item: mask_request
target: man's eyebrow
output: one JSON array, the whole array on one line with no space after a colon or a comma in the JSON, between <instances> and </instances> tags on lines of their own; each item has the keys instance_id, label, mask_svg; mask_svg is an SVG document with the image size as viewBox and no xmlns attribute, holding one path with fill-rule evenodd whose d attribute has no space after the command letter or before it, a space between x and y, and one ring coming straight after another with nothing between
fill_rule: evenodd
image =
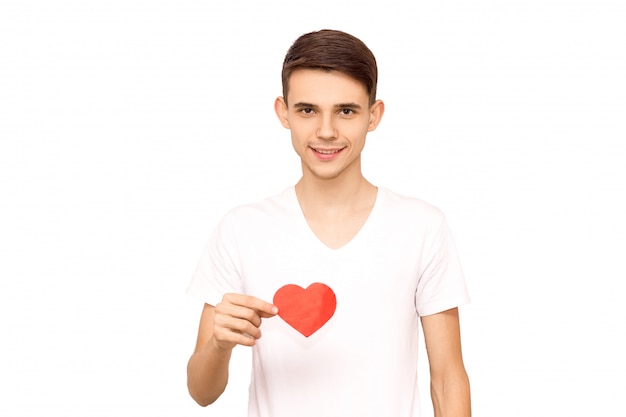
<instances>
[{"instance_id":1,"label":"man's eyebrow","mask_svg":"<svg viewBox=\"0 0 626 417\"><path fill-rule=\"evenodd\" d=\"M356 103L341 103L334 106L335 108L348 109L358 110L362 108L361 105L360 105Z\"/></svg>"},{"instance_id":2,"label":"man's eyebrow","mask_svg":"<svg viewBox=\"0 0 626 417\"><path fill-rule=\"evenodd\" d=\"M334 108L339 109L346 109L359 110L363 108L360 104L352 102L347 102L345 103L339 103L333 106ZM301 102L296 103L292 106L297 109L307 108L316 109L320 107L316 105L311 103Z\"/></svg>"},{"instance_id":3,"label":"man's eyebrow","mask_svg":"<svg viewBox=\"0 0 626 417\"><path fill-rule=\"evenodd\" d=\"M319 106L314 105L314 104L302 102L299 102L293 105L296 108L316 108Z\"/></svg>"}]
</instances>

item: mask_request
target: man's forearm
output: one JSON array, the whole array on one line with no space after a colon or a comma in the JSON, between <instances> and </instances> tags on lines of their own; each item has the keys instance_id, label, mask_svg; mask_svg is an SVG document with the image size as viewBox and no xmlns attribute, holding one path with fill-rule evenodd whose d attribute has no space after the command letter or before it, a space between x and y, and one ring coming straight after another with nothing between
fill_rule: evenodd
<instances>
[{"instance_id":1,"label":"man's forearm","mask_svg":"<svg viewBox=\"0 0 626 417\"><path fill-rule=\"evenodd\" d=\"M209 342L206 346L193 354L188 363L187 372L187 381L189 393L196 402L202 406L206 406L214 402L223 393L228 381L228 368L232 350L219 350L213 343Z\"/></svg>"},{"instance_id":2,"label":"man's forearm","mask_svg":"<svg viewBox=\"0 0 626 417\"><path fill-rule=\"evenodd\" d=\"M431 382L431 394L434 410L434 417L471 417L471 404L469 380L466 374L457 378L452 381L448 381L439 383L435 382Z\"/></svg>"}]
</instances>

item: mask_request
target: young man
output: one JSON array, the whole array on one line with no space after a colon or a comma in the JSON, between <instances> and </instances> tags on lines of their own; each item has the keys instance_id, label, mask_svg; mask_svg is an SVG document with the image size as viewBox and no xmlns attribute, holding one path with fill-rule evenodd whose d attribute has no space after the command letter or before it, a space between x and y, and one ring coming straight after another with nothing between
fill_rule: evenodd
<instances>
[{"instance_id":1,"label":"young man","mask_svg":"<svg viewBox=\"0 0 626 417\"><path fill-rule=\"evenodd\" d=\"M377 66L372 52L358 39L343 32L326 30L303 35L290 47L283 64L283 96L276 99L275 110L281 124L291 131L292 145L301 159L302 177L296 185L271 198L231 210L218 225L207 246L187 291L204 301L196 347L188 365L188 386L191 396L203 407L215 401L226 388L231 350L238 345L252 347L253 365L248 414L252 417L383 417L408 417L420 414L417 384L418 324L421 319L430 368L432 400L436 417L470 417L469 383L461 353L458 306L469 301L459 261L444 217L439 210L420 200L405 197L367 182L361 171L361 156L367 133L376 129L384 113L384 103L376 98Z\"/></svg>"}]
</instances>

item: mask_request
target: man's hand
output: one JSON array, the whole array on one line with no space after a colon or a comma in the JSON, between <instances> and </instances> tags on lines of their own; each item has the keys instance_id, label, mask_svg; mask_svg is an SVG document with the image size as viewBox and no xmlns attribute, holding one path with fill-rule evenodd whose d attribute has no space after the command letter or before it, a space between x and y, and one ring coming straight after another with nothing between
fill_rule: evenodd
<instances>
[{"instance_id":1,"label":"man's hand","mask_svg":"<svg viewBox=\"0 0 626 417\"><path fill-rule=\"evenodd\" d=\"M278 312L278 307L254 297L238 294L226 294L216 306L205 304L202 312L195 350L189 361L187 370L189 391L191 395L200 405L205 406L212 403L223 393L228 381L228 367L233 347L237 345L253 346L256 340L261 337L260 327L262 319L275 316Z\"/></svg>"},{"instance_id":2,"label":"man's hand","mask_svg":"<svg viewBox=\"0 0 626 417\"><path fill-rule=\"evenodd\" d=\"M236 345L253 346L261 336L260 326L263 318L269 318L275 316L278 312L278 308L272 304L266 302L255 297L241 294L224 294L222 301L215 306L215 313L213 334L212 341L219 350L232 350Z\"/></svg>"}]
</instances>

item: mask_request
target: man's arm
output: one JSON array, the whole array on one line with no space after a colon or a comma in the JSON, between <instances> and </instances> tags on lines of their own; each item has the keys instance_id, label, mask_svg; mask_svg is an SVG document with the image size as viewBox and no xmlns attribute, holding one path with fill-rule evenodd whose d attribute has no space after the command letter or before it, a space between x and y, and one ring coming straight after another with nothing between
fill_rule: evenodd
<instances>
[{"instance_id":1,"label":"man's arm","mask_svg":"<svg viewBox=\"0 0 626 417\"><path fill-rule=\"evenodd\" d=\"M430 367L431 393L435 417L471 417L470 389L469 380L464 366L461 347L459 317L457 307L443 312L427 316L421 318Z\"/></svg>"},{"instance_id":2,"label":"man's arm","mask_svg":"<svg viewBox=\"0 0 626 417\"><path fill-rule=\"evenodd\" d=\"M187 373L187 381L189 393L198 404L206 406L212 403L223 393L228 381L228 368L232 350L236 345L253 346L256 340L262 336L259 327L263 318L271 317L277 314L276 306L253 297L237 294L226 294L221 302L214 307L205 303L201 317L195 351L188 362Z\"/></svg>"}]
</instances>

